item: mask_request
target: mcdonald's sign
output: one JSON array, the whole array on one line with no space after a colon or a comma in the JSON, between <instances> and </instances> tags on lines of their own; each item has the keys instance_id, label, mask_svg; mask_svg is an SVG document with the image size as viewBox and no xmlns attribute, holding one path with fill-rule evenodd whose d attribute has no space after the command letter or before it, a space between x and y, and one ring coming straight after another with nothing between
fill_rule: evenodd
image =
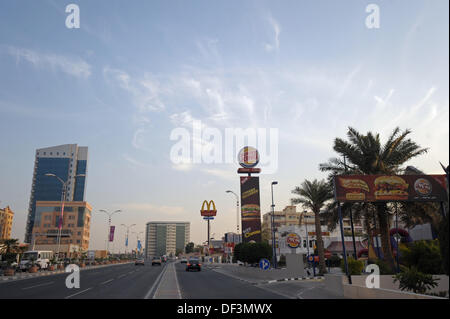
<instances>
[{"instance_id":1,"label":"mcdonald's sign","mask_svg":"<svg viewBox=\"0 0 450 319\"><path fill-rule=\"evenodd\" d=\"M201 212L201 216L208 217L216 216L217 211L216 208L215 204L213 200L210 200L209 202L206 200L204 200L200 211ZM206 210L205 207L205 203L206 205Z\"/></svg>"}]
</instances>

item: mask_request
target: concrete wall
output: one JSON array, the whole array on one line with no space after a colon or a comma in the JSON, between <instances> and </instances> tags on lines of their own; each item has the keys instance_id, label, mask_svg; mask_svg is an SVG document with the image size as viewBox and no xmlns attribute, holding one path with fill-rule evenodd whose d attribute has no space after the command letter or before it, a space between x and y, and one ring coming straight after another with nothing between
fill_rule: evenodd
<instances>
[{"instance_id":1,"label":"concrete wall","mask_svg":"<svg viewBox=\"0 0 450 319\"><path fill-rule=\"evenodd\" d=\"M440 298L432 296L416 294L412 293L395 290L382 289L368 288L354 285L344 284L343 287L343 293L345 298L356 299L447 299L445 298Z\"/></svg>"},{"instance_id":2,"label":"concrete wall","mask_svg":"<svg viewBox=\"0 0 450 319\"><path fill-rule=\"evenodd\" d=\"M394 280L391 275L380 275L380 288L382 289L395 290L399 290L399 282L393 283ZM449 291L449 277L445 275L434 275L433 278L440 278L437 282L439 285L434 288L429 290L429 292L438 293L442 291ZM359 276L352 276L352 284L358 286L365 287L365 282L368 275L361 275Z\"/></svg>"},{"instance_id":3,"label":"concrete wall","mask_svg":"<svg viewBox=\"0 0 450 319\"><path fill-rule=\"evenodd\" d=\"M414 293L402 291L398 289L398 282L396 285L392 284L392 276L388 275L384 275L380 276L380 289L372 288L367 288L365 285L366 276L352 276L352 285L349 285L346 275L337 275L325 274L325 289L339 296L343 296L344 298L357 299L447 299L432 296L416 294ZM436 276L441 278L442 284L429 292L437 292L445 290L448 290L448 276Z\"/></svg>"}]
</instances>

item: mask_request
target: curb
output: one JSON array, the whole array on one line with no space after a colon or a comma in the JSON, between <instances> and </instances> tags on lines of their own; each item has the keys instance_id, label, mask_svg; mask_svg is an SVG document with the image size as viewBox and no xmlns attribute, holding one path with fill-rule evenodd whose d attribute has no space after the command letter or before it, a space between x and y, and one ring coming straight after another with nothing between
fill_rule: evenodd
<instances>
[{"instance_id":1,"label":"curb","mask_svg":"<svg viewBox=\"0 0 450 319\"><path fill-rule=\"evenodd\" d=\"M315 280L317 281L322 280L325 278L321 276L317 276L315 277L306 277L288 278L281 279L266 281L267 282L262 282L262 284L266 284L278 282L289 281L294 281L311 280Z\"/></svg>"}]
</instances>

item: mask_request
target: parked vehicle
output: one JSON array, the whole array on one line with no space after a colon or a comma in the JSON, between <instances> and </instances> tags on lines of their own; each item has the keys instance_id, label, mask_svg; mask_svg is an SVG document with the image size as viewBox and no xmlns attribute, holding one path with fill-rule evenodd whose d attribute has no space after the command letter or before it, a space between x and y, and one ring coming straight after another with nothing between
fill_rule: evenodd
<instances>
[{"instance_id":1,"label":"parked vehicle","mask_svg":"<svg viewBox=\"0 0 450 319\"><path fill-rule=\"evenodd\" d=\"M26 271L34 265L35 265L40 269L47 269L49 265L50 261L53 257L53 251L28 251L23 254L23 255L19 265L19 269L22 271Z\"/></svg>"}]
</instances>

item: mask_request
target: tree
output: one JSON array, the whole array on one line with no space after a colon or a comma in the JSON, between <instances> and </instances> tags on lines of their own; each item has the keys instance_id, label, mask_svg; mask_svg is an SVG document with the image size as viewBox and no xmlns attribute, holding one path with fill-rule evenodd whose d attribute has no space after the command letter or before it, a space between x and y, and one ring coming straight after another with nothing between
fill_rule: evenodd
<instances>
[{"instance_id":1,"label":"tree","mask_svg":"<svg viewBox=\"0 0 450 319\"><path fill-rule=\"evenodd\" d=\"M17 254L23 253L23 249L20 247L18 239L2 239L4 240L0 240L0 254L4 256L4 260L5 260L9 263L13 262L15 259Z\"/></svg>"},{"instance_id":2,"label":"tree","mask_svg":"<svg viewBox=\"0 0 450 319\"><path fill-rule=\"evenodd\" d=\"M267 243L260 242L262 243L240 243L236 245L234 251L233 262L239 261L251 263L256 263L260 261L260 259L265 258L271 260L272 256L272 250L271 246Z\"/></svg>"},{"instance_id":3,"label":"tree","mask_svg":"<svg viewBox=\"0 0 450 319\"><path fill-rule=\"evenodd\" d=\"M375 134L368 132L365 136L353 128L349 127L347 135L349 142L339 138L335 138L333 148L340 156L345 157L348 161L349 165L344 165L344 162L337 158L330 159L328 163L324 163L319 165L320 171L327 171L331 172L330 177L339 174L351 174L374 175L379 174L394 175L402 172L401 166L411 159L427 152L427 149L421 147L417 144L407 137L411 132L410 130L401 131L397 126L394 130L384 145L381 144L379 134ZM389 231L389 222L390 216L387 203L379 202L371 204L377 210L375 214L380 232L384 260L394 269L394 260L389 243L390 238Z\"/></svg>"},{"instance_id":4,"label":"tree","mask_svg":"<svg viewBox=\"0 0 450 319\"><path fill-rule=\"evenodd\" d=\"M321 219L320 212L325 203L334 197L332 189L329 184L325 180L317 181L316 179L313 181L305 180L300 187L296 187L292 192L294 194L300 196L300 198L292 198L291 200L292 204L302 204L306 208L311 209L315 215L315 229L317 240L317 246L319 257L319 272L322 274L326 273L326 269L324 253L324 247L321 229Z\"/></svg>"},{"instance_id":5,"label":"tree","mask_svg":"<svg viewBox=\"0 0 450 319\"><path fill-rule=\"evenodd\" d=\"M194 250L194 244L193 242L189 242L186 246L185 249L185 253L188 254L193 252Z\"/></svg>"},{"instance_id":6,"label":"tree","mask_svg":"<svg viewBox=\"0 0 450 319\"><path fill-rule=\"evenodd\" d=\"M410 244L405 248L400 250L401 252L401 260L403 264L410 268L415 267L419 272L427 274L441 274L442 270L442 259L438 240L426 241L422 240L420 241L416 241Z\"/></svg>"}]
</instances>

